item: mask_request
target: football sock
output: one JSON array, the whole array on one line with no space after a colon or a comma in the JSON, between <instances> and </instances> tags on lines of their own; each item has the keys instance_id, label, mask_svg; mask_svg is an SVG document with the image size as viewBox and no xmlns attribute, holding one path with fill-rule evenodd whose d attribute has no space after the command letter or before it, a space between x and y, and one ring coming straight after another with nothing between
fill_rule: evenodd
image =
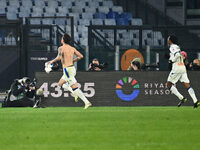
<instances>
[{"instance_id":1,"label":"football sock","mask_svg":"<svg viewBox=\"0 0 200 150\"><path fill-rule=\"evenodd\" d=\"M176 87L172 85L170 89L171 92L175 95L181 100L184 98L178 91Z\"/></svg>"},{"instance_id":2,"label":"football sock","mask_svg":"<svg viewBox=\"0 0 200 150\"><path fill-rule=\"evenodd\" d=\"M76 94L82 101L83 99L83 101L85 104L90 103L87 99L79 88L74 88L76 89L72 89L74 90L74 94Z\"/></svg>"},{"instance_id":3,"label":"football sock","mask_svg":"<svg viewBox=\"0 0 200 150\"><path fill-rule=\"evenodd\" d=\"M188 92L193 100L194 104L195 103L198 101L196 97L195 93L192 87L190 87L189 89L188 87Z\"/></svg>"},{"instance_id":4,"label":"football sock","mask_svg":"<svg viewBox=\"0 0 200 150\"><path fill-rule=\"evenodd\" d=\"M71 87L66 84L62 84L64 85L62 87L68 91L69 91L74 94L74 92Z\"/></svg>"}]
</instances>

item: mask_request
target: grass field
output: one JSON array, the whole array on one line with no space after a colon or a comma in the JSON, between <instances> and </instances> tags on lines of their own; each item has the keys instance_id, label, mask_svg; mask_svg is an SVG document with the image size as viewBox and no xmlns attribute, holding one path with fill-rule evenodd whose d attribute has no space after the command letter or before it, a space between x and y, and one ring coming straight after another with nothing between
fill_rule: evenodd
<instances>
[{"instance_id":1,"label":"grass field","mask_svg":"<svg viewBox=\"0 0 200 150\"><path fill-rule=\"evenodd\" d=\"M0 108L0 150L82 150L190 150L196 150L200 149L200 109L194 109L191 107L183 107L179 108L175 107L93 107L87 110L84 110L79 107L58 107L56 108L33 109L31 108Z\"/></svg>"}]
</instances>

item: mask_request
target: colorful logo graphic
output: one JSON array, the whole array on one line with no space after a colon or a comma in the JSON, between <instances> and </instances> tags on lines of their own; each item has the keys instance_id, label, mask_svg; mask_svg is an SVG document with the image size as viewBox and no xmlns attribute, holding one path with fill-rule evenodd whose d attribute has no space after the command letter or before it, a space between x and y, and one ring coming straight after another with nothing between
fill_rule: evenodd
<instances>
[{"instance_id":1,"label":"colorful logo graphic","mask_svg":"<svg viewBox=\"0 0 200 150\"><path fill-rule=\"evenodd\" d=\"M125 101L131 101L133 100L138 96L139 92L139 86L138 82L134 79L130 77L125 77L122 79L120 79L116 85L116 93L120 99L124 100ZM123 93L123 86L126 84L131 84L132 88L133 86L133 91L132 93L128 95Z\"/></svg>"}]
</instances>

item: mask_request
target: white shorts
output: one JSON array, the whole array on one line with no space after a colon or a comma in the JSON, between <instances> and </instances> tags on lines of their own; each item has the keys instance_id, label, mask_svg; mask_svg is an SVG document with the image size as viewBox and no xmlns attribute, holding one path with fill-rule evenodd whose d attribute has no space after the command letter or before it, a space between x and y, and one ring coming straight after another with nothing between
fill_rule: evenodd
<instances>
[{"instance_id":1,"label":"white shorts","mask_svg":"<svg viewBox=\"0 0 200 150\"><path fill-rule=\"evenodd\" d=\"M186 83L190 83L190 81L189 80L186 72L177 72L171 71L168 77L167 81L168 81L174 84L178 82L178 81Z\"/></svg>"},{"instance_id":2,"label":"white shorts","mask_svg":"<svg viewBox=\"0 0 200 150\"><path fill-rule=\"evenodd\" d=\"M74 66L70 66L66 68L63 68L63 74L62 79L64 79L69 85L70 86L75 85L73 84L77 83L76 78L75 80L76 70Z\"/></svg>"}]
</instances>

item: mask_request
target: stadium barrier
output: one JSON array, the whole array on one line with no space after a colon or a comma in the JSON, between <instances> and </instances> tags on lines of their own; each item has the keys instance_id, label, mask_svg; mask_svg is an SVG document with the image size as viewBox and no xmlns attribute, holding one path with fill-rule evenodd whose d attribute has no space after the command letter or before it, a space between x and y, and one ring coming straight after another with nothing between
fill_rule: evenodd
<instances>
[{"instance_id":1,"label":"stadium barrier","mask_svg":"<svg viewBox=\"0 0 200 150\"><path fill-rule=\"evenodd\" d=\"M79 83L80 88L88 99L92 102L93 106L172 106L176 106L178 102L178 98L170 93L166 86L166 82L169 72L165 71L158 71L136 72L126 72L121 71L117 72L77 72L76 78ZM36 72L37 87L44 90L44 99L42 102L42 106L82 106L83 104L81 100L76 104L72 95L67 91L65 91L59 87L57 83L62 76L62 72L54 72L47 74L44 72ZM199 80L200 72L196 71L188 72L189 79L191 79L191 84L195 91L198 98L200 97L199 86L200 78ZM192 105L192 101L187 91L182 84L178 83L177 86L179 90L189 101L184 105Z\"/></svg>"}]
</instances>

